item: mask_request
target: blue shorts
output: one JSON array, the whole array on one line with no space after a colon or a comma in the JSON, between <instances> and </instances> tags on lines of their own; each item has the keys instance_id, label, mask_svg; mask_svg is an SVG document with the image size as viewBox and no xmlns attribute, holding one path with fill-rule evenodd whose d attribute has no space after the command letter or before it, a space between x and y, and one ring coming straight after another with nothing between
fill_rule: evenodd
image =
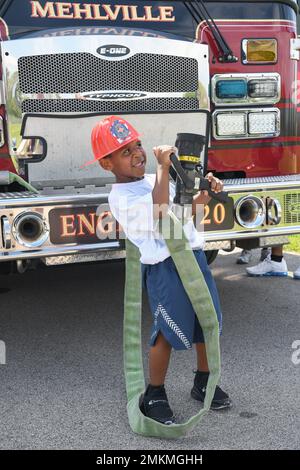
<instances>
[{"instance_id":1,"label":"blue shorts","mask_svg":"<svg viewBox=\"0 0 300 470\"><path fill-rule=\"evenodd\" d=\"M153 317L153 322L150 341L150 346L154 345L159 332L161 332L165 338L174 349L179 350L190 349L193 343L204 343L203 333L194 310L181 281L174 263L172 257L168 257L163 261L153 265L147 264L141 264L142 272L143 288L147 290L150 307ZM212 298L216 312L221 332L222 324L222 316L217 288L207 263L205 253L199 249L193 251L199 266L202 272Z\"/></svg>"}]
</instances>

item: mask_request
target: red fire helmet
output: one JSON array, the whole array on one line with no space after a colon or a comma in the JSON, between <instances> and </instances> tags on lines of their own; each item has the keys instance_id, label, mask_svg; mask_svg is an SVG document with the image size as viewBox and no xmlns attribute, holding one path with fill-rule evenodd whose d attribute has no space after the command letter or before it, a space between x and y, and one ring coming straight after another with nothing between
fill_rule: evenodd
<instances>
[{"instance_id":1,"label":"red fire helmet","mask_svg":"<svg viewBox=\"0 0 300 470\"><path fill-rule=\"evenodd\" d=\"M125 145L135 140L139 139L140 135L129 122L122 118L117 116L109 116L96 124L91 133L91 143L94 156L94 160L87 162L85 165L95 162L101 159L115 151L120 149Z\"/></svg>"}]
</instances>

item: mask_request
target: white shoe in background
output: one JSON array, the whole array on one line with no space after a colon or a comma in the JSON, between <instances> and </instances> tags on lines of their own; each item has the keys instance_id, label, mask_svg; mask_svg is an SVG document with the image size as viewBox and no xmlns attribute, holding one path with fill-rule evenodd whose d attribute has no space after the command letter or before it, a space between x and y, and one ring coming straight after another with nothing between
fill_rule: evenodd
<instances>
[{"instance_id":1,"label":"white shoe in background","mask_svg":"<svg viewBox=\"0 0 300 470\"><path fill-rule=\"evenodd\" d=\"M288 271L286 262L283 257L281 262L272 261L270 256L265 259L265 260L252 267L246 268L246 271L249 276L288 276Z\"/></svg>"},{"instance_id":2,"label":"white shoe in background","mask_svg":"<svg viewBox=\"0 0 300 470\"><path fill-rule=\"evenodd\" d=\"M294 279L299 279L300 281L300 265L295 272L293 274Z\"/></svg>"}]
</instances>

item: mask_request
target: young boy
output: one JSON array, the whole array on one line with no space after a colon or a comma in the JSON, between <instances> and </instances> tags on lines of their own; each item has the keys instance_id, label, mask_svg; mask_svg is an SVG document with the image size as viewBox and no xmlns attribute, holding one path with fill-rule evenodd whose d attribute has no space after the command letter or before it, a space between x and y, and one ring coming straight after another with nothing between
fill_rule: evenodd
<instances>
[{"instance_id":1,"label":"young boy","mask_svg":"<svg viewBox=\"0 0 300 470\"><path fill-rule=\"evenodd\" d=\"M150 382L141 400L140 408L146 416L165 424L174 423L174 415L169 405L164 385L172 347L177 350L192 348L192 342L196 343L197 359L197 369L191 394L197 400L204 401L209 373L202 331L190 301L184 289L166 244L157 227L160 218L164 216L173 200L174 191L169 181L170 155L177 149L167 144L153 148L157 163L157 174L144 174L147 158L136 130L124 119L115 116L111 116L97 123L92 132L92 147L95 158L104 169L113 173L117 181L112 187L109 197L110 209L115 218L121 225L126 235L139 249L141 256L143 285L147 290L154 322L150 342L149 367ZM212 297L219 323L221 326L221 313L217 290L202 250L204 243L202 234L195 229L192 218L184 226L184 231L204 276ZM231 401L226 393L217 386L211 409L222 409L231 407ZM193 214L196 209L196 204L205 204L210 200L206 192L200 192L193 198ZM222 183L211 174L208 177L214 192L222 191Z\"/></svg>"}]
</instances>

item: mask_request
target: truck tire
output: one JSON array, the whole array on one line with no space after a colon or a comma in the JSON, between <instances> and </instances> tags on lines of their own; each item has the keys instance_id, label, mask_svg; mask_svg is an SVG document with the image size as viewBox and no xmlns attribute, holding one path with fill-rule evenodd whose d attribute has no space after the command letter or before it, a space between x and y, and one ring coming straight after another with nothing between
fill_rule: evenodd
<instances>
[{"instance_id":1,"label":"truck tire","mask_svg":"<svg viewBox=\"0 0 300 470\"><path fill-rule=\"evenodd\" d=\"M216 258L218 254L218 250L207 250L209 251L205 251L205 253L207 260L208 265L212 264L213 262Z\"/></svg>"}]
</instances>

